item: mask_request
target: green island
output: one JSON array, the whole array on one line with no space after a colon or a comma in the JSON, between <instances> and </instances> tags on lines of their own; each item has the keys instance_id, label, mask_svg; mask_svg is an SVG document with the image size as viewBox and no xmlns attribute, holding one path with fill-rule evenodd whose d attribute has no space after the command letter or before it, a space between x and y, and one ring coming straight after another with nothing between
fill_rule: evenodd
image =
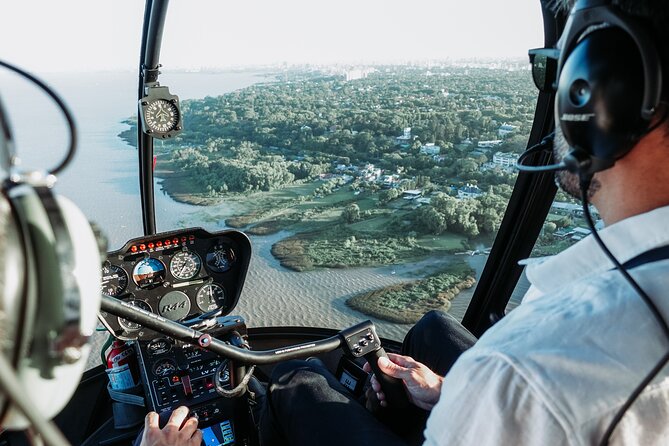
<instances>
[{"instance_id":1,"label":"green island","mask_svg":"<svg viewBox=\"0 0 669 446\"><path fill-rule=\"evenodd\" d=\"M211 216L253 235L286 234L272 248L272 254L286 267L299 272L320 268L345 268L403 264L436 256L470 253L490 245L501 222L516 176L512 163L525 148L534 113L536 94L524 63L498 63L490 64L454 64L435 67L381 66L366 69L364 77L348 82L344 76L322 70L293 70L282 73L275 81L256 85L220 96L181 102L185 130L172 140L157 142L155 149L158 159L156 174L161 178L164 191L177 201L206 206L224 201L232 211ZM380 289L350 299L347 304L364 313L399 322L415 321L415 315L434 308L445 309L460 290L473 286L474 274L463 256L453 257L446 270L417 277L415 282ZM553 236L573 222L558 214L545 225L538 253L547 254L558 244L570 243ZM126 121L131 127L118 136L136 145L136 127L133 120Z\"/></svg>"},{"instance_id":2,"label":"green island","mask_svg":"<svg viewBox=\"0 0 669 446\"><path fill-rule=\"evenodd\" d=\"M433 274L411 283L391 286L354 296L347 301L347 305L366 314L393 322L400 323L415 323L428 311L433 309L448 311L452 301L461 290L472 287L475 282L471 269L458 267L450 269L446 272Z\"/></svg>"}]
</instances>

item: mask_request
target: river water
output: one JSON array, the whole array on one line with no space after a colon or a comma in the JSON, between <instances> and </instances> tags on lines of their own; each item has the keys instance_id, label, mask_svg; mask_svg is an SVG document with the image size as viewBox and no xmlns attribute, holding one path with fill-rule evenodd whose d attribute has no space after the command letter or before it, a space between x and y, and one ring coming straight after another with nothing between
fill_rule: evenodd
<instances>
[{"instance_id":1,"label":"river water","mask_svg":"<svg viewBox=\"0 0 669 446\"><path fill-rule=\"evenodd\" d=\"M58 192L74 200L90 219L100 224L110 240L110 250L117 249L128 239L142 235L142 230L136 150L118 138L117 134L129 127L121 122L136 113L136 74L127 73L94 73L87 75L48 74L43 76L61 95L71 108L79 126L79 150L73 164L59 177ZM288 234L281 233L263 237L251 236L254 251L244 289L235 313L242 315L250 326L291 325L341 328L369 317L347 307L344 301L354 294L415 279L417 271L424 269L425 264L375 268L331 269L299 273L284 269L270 253L271 245ZM64 121L50 101L24 81L4 74L0 76L0 94L14 129L17 150L25 166L43 168L55 165L62 155L67 142ZM218 95L270 79L257 73L245 72L221 73L165 73L160 81L183 99ZM224 204L208 207L199 207L177 202L161 192L160 179L155 179L157 231L196 226L214 231L226 228L220 216L233 212ZM410 326L373 319L381 336L401 340ZM454 299L451 311L458 319L463 316L472 294L473 289L464 291ZM467 256L467 261L480 274L487 256ZM449 262L453 258L438 258L424 262Z\"/></svg>"}]
</instances>

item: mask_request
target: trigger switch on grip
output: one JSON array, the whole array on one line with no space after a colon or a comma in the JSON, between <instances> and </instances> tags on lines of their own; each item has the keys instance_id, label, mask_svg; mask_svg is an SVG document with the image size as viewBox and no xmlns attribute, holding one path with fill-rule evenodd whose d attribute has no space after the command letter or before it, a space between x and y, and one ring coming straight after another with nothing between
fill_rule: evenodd
<instances>
[{"instance_id":1,"label":"trigger switch on grip","mask_svg":"<svg viewBox=\"0 0 669 446\"><path fill-rule=\"evenodd\" d=\"M388 406L395 409L399 409L407 407L409 404L407 393L401 380L390 376L381 371L378 365L378 359L382 357L388 357L385 351L382 347L377 350L366 354L365 357L380 384L383 391L385 393Z\"/></svg>"}]
</instances>

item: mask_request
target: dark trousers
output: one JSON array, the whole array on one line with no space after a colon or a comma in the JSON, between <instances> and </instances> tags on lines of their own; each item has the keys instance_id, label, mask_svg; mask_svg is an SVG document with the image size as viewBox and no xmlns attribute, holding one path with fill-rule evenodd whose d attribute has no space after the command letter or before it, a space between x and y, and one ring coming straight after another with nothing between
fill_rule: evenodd
<instances>
[{"instance_id":1,"label":"dark trousers","mask_svg":"<svg viewBox=\"0 0 669 446\"><path fill-rule=\"evenodd\" d=\"M422 435L429 412L413 406L398 413L382 408L378 419L355 399L319 361L308 361L294 360L277 365L272 375L264 411L259 422L262 446L288 445L333 446L350 445L357 446L382 445L386 446L422 444ZM400 353L414 358L442 376L446 374L459 355L475 343L476 338L450 315L436 311L430 311L407 333Z\"/></svg>"}]
</instances>

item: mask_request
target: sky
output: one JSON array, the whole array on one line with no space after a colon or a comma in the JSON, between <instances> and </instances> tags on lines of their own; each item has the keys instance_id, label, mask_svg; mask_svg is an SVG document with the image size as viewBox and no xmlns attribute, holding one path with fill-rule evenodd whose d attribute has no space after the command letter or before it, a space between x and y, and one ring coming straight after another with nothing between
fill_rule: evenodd
<instances>
[{"instance_id":1,"label":"sky","mask_svg":"<svg viewBox=\"0 0 669 446\"><path fill-rule=\"evenodd\" d=\"M386 0L242 0L172 0L169 7L160 62L168 69L219 68L282 63L288 64L371 63L403 62L470 57L526 57L527 49L542 46L543 38L539 0L416 0L408 1ZM0 58L37 72L120 70L135 70L138 62L143 6L142 0L72 0L62 1L0 0Z\"/></svg>"}]
</instances>

